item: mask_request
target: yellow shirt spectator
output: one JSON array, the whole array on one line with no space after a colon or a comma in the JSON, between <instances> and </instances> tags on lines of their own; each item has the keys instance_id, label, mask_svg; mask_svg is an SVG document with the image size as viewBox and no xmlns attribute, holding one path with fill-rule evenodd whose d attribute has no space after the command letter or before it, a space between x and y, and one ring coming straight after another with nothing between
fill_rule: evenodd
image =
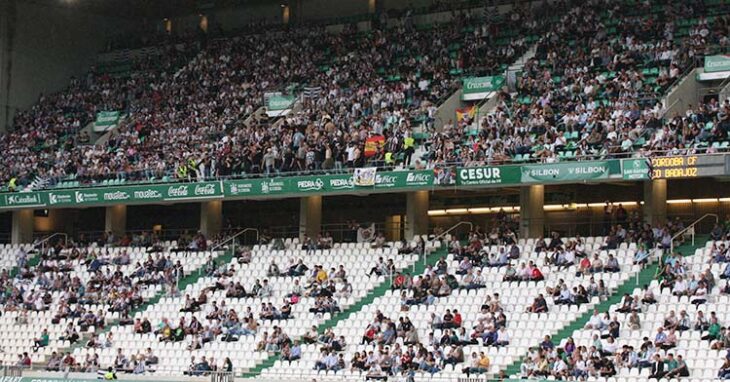
<instances>
[{"instance_id":1,"label":"yellow shirt spectator","mask_svg":"<svg viewBox=\"0 0 730 382\"><path fill-rule=\"evenodd\" d=\"M479 367L481 368L488 369L490 366L490 360L489 358L486 354L482 354L481 358L479 360Z\"/></svg>"},{"instance_id":2,"label":"yellow shirt spectator","mask_svg":"<svg viewBox=\"0 0 730 382\"><path fill-rule=\"evenodd\" d=\"M322 269L320 269L317 273L316 277L316 281L321 283L322 282L326 281L328 278L328 276L326 272Z\"/></svg>"}]
</instances>

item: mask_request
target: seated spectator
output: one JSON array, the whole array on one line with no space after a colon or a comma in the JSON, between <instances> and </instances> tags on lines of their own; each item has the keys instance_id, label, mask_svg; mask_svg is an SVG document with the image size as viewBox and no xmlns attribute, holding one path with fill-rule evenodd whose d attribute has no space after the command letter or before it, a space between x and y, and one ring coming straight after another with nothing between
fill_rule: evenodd
<instances>
[{"instance_id":1,"label":"seated spectator","mask_svg":"<svg viewBox=\"0 0 730 382\"><path fill-rule=\"evenodd\" d=\"M542 294L540 294L534 301L531 306L528 307L526 311L529 313L544 313L548 311L548 308L547 303L544 298Z\"/></svg>"},{"instance_id":2,"label":"seated spectator","mask_svg":"<svg viewBox=\"0 0 730 382\"><path fill-rule=\"evenodd\" d=\"M485 373L489 371L490 364L490 360L484 352L480 352L478 357L476 352L473 352L471 358L470 362L470 366L462 369L462 373L466 374L468 378L472 374L480 374Z\"/></svg>"},{"instance_id":3,"label":"seated spectator","mask_svg":"<svg viewBox=\"0 0 730 382\"><path fill-rule=\"evenodd\" d=\"M678 355L675 361L673 354L669 353L667 356L666 366L666 372L663 378L689 377L690 375L689 370L682 356L683 355Z\"/></svg>"},{"instance_id":4,"label":"seated spectator","mask_svg":"<svg viewBox=\"0 0 730 382\"><path fill-rule=\"evenodd\" d=\"M39 337L35 338L34 340L34 344L33 351L36 352L41 348L48 346L49 342L49 338L48 329L44 328Z\"/></svg>"}]
</instances>

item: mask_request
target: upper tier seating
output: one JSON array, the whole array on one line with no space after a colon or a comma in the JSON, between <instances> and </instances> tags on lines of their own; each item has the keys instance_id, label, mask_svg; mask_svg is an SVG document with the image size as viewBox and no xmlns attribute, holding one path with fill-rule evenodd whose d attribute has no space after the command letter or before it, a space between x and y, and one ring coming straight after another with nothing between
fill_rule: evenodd
<instances>
[{"instance_id":1,"label":"upper tier seating","mask_svg":"<svg viewBox=\"0 0 730 382\"><path fill-rule=\"evenodd\" d=\"M18 185L40 187L70 179L73 185L92 182L183 178L316 170L365 164L364 140L372 134L387 134L389 151L400 161L410 161L414 145L408 142L417 124L431 125L437 104L455 90L462 76L498 74L528 50L530 44L558 20L563 6L529 9L518 8L507 16L488 11L488 17L467 10L451 23L414 26L408 17L393 28L360 32L349 26L338 34L327 34L323 28L301 28L276 33L247 35L210 42L194 56L196 43L171 46L163 55L148 59L161 64L153 69L145 61L131 77L116 78L92 72L86 80L75 80L66 91L42 98L38 106L16 116L16 132L2 138L0 147L6 152L28 158L0 168L0 179L18 178ZM242 123L261 105L264 91L282 90L294 84L294 90L319 95L302 101L302 109L274 127L267 121L254 121L250 126ZM73 135L99 110L120 109L128 115L110 139L100 146L80 145L85 137ZM375 164L384 162L384 152L366 160ZM71 106L84 109L77 115L63 110ZM350 145L358 149L348 154ZM188 173L177 172L182 166Z\"/></svg>"},{"instance_id":2,"label":"upper tier seating","mask_svg":"<svg viewBox=\"0 0 730 382\"><path fill-rule=\"evenodd\" d=\"M529 161L553 162L578 158L603 158L633 155L669 155L726 150L730 142L726 115L730 110L730 104L718 105L715 101L703 109L684 115L664 115L661 98L687 71L701 64L704 55L724 52L730 42L728 32L730 8L724 2L610 1L593 0L582 3L565 13L563 20L537 42L535 57L528 62L517 79L517 94L502 93L496 110L478 121L479 129L469 129L469 119L459 125L450 125L434 138L430 156L441 154L446 162L461 162L472 165L488 162Z\"/></svg>"}]
</instances>

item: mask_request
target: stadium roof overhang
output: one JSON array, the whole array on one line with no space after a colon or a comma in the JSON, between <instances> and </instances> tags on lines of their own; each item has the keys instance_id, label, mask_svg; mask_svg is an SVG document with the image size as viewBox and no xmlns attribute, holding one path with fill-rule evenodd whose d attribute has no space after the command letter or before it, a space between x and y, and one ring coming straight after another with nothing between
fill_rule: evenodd
<instances>
[{"instance_id":1,"label":"stadium roof overhang","mask_svg":"<svg viewBox=\"0 0 730 382\"><path fill-rule=\"evenodd\" d=\"M240 7L251 6L272 3L287 4L298 0L23 0L24 2L53 7L72 7L84 12L108 16L132 18L160 18L182 16L203 12L208 9L217 8Z\"/></svg>"}]
</instances>

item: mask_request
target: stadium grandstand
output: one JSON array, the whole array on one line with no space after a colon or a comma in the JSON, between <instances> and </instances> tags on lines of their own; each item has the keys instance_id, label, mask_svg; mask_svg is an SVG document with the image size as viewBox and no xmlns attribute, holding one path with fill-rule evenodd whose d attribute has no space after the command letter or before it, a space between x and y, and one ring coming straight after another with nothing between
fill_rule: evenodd
<instances>
[{"instance_id":1,"label":"stadium grandstand","mask_svg":"<svg viewBox=\"0 0 730 382\"><path fill-rule=\"evenodd\" d=\"M730 379L730 0L0 0L0 287L0 368L2 381L35 382L114 380L151 382L324 381L472 382L534 380L633 382L651 380L692 382Z\"/></svg>"}]
</instances>

